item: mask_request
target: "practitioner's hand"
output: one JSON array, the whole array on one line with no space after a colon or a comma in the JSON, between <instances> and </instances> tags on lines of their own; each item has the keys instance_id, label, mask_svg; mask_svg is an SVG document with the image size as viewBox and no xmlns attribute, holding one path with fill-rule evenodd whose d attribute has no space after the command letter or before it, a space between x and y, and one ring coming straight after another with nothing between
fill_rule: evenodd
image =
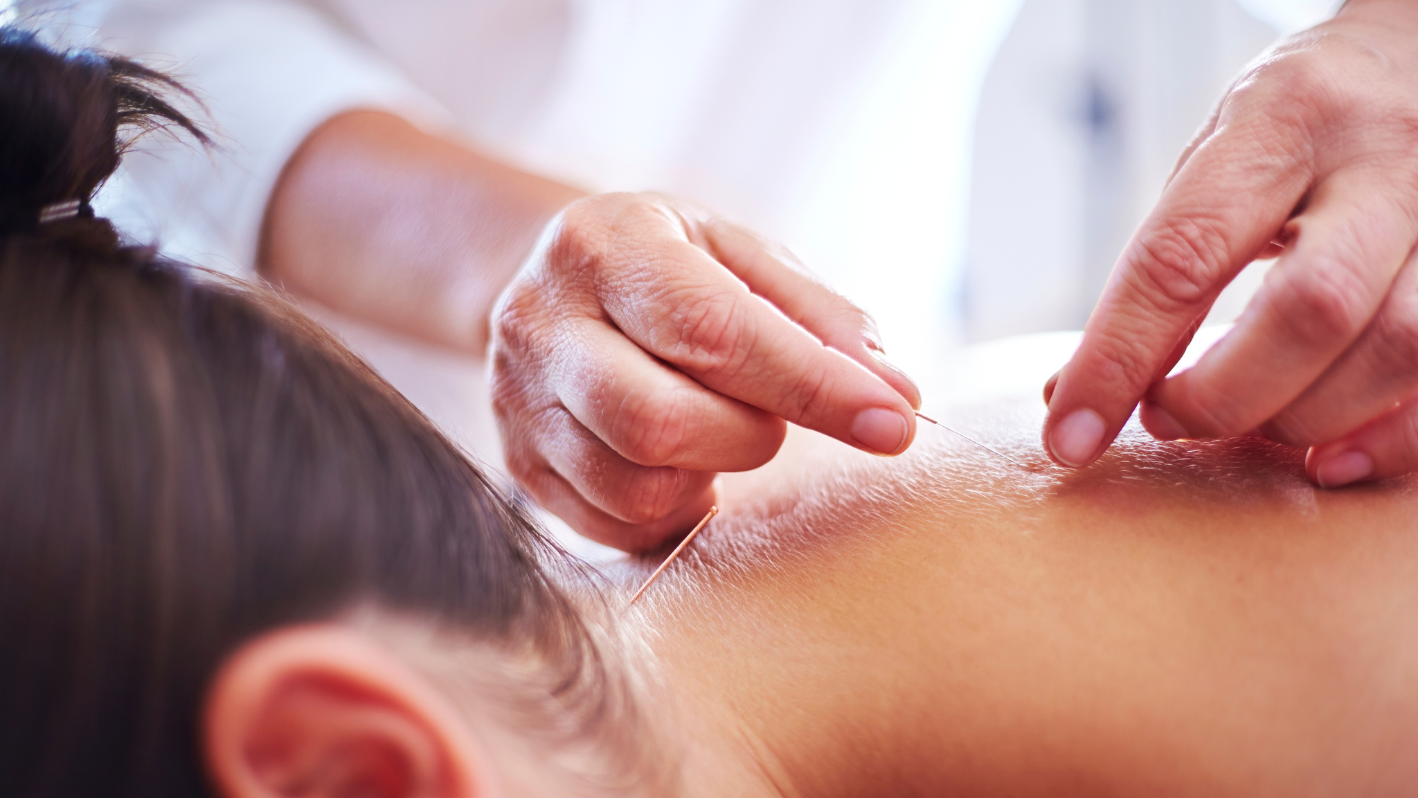
<instances>
[{"instance_id":1,"label":"practitioner's hand","mask_svg":"<svg viewBox=\"0 0 1418 798\"><path fill-rule=\"evenodd\" d=\"M884 361L871 318L804 271L791 255L743 229L668 198L652 195L621 194L590 197L570 205L548 228L528 262L499 301L493 315L493 398L510 470L539 501L588 537L629 551L652 548L689 529L713 504L715 472L750 470L772 459L785 437L785 419L875 453L896 454L906 449L914 434L919 394L910 379Z\"/></svg>"},{"instance_id":2,"label":"practitioner's hand","mask_svg":"<svg viewBox=\"0 0 1418 798\"><path fill-rule=\"evenodd\" d=\"M1087 326L1081 348L1048 388L1049 414L1043 437L1054 460L1073 467L1092 463L1110 444L1140 399L1145 428L1161 439L1232 436L1255 431L1289 445L1310 446L1310 478L1328 487L1418 470L1418 142L1418 3L1411 0L1353 0L1334 20L1283 42L1240 78L1183 156L1159 204L1130 242ZM1189 370L1164 380L1220 290L1249 262L1280 253L1280 258L1233 331Z\"/></svg>"}]
</instances>

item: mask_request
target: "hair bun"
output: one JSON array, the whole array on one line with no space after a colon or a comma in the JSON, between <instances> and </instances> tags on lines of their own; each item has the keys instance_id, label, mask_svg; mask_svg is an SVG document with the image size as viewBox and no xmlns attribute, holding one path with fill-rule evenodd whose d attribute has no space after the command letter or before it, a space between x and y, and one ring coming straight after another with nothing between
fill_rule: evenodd
<instances>
[{"instance_id":1,"label":"hair bun","mask_svg":"<svg viewBox=\"0 0 1418 798\"><path fill-rule=\"evenodd\" d=\"M124 150L136 136L121 140L119 131L132 125L143 131L177 125L205 144L209 139L193 122L164 98L164 94L186 91L172 79L129 60L92 51L58 52L41 44L34 32L5 26L0 29L0 235L35 228L43 207L72 200L86 205L100 185L116 170Z\"/></svg>"}]
</instances>

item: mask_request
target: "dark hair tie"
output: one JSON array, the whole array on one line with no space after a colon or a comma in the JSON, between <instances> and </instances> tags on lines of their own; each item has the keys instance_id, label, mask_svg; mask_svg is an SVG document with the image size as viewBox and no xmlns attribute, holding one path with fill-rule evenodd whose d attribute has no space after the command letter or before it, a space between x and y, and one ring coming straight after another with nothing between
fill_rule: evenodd
<instances>
[{"instance_id":1,"label":"dark hair tie","mask_svg":"<svg viewBox=\"0 0 1418 798\"><path fill-rule=\"evenodd\" d=\"M94 214L92 208L86 200L80 199L73 199L43 206L38 213L37 222L41 225L77 218L93 218Z\"/></svg>"},{"instance_id":2,"label":"dark hair tie","mask_svg":"<svg viewBox=\"0 0 1418 798\"><path fill-rule=\"evenodd\" d=\"M182 129L203 145L209 141L207 135L171 102L179 95L197 100L168 76L127 59L86 50L58 51L44 45L34 31L0 24L0 150L0 238L36 234L73 243L84 239L101 248L99 240L88 235L106 225L86 224L96 216L88 201L118 167L122 155L143 131Z\"/></svg>"},{"instance_id":3,"label":"dark hair tie","mask_svg":"<svg viewBox=\"0 0 1418 798\"><path fill-rule=\"evenodd\" d=\"M15 234L32 233L48 225L79 219L95 219L95 211L86 199L74 199L44 205L37 211L12 208L7 212L0 209L0 239Z\"/></svg>"}]
</instances>

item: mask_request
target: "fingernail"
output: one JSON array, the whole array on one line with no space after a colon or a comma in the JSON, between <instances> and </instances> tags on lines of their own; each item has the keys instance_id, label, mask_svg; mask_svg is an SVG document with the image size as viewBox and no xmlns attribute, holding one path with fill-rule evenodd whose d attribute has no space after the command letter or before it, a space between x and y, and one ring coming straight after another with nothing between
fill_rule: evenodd
<instances>
[{"instance_id":1,"label":"fingernail","mask_svg":"<svg viewBox=\"0 0 1418 798\"><path fill-rule=\"evenodd\" d=\"M1167 441L1183 439L1189 437L1189 432L1166 411L1156 404L1145 402L1142 408L1141 416L1144 426L1156 439Z\"/></svg>"},{"instance_id":2,"label":"fingernail","mask_svg":"<svg viewBox=\"0 0 1418 798\"><path fill-rule=\"evenodd\" d=\"M1061 373L1061 371L1054 373L1046 382L1044 389L1044 401L1047 406L1050 402Z\"/></svg>"},{"instance_id":3,"label":"fingernail","mask_svg":"<svg viewBox=\"0 0 1418 798\"><path fill-rule=\"evenodd\" d=\"M1324 461L1316 468L1316 479L1320 486L1327 489L1341 487L1367 478L1373 471L1373 463L1370 457L1360 451L1350 451Z\"/></svg>"},{"instance_id":4,"label":"fingernail","mask_svg":"<svg viewBox=\"0 0 1418 798\"><path fill-rule=\"evenodd\" d=\"M1087 464L1100 444L1106 429L1106 425L1100 414L1087 408L1073 411L1054 427L1049 438L1049 446L1054 458L1064 465L1077 468Z\"/></svg>"},{"instance_id":5,"label":"fingernail","mask_svg":"<svg viewBox=\"0 0 1418 798\"><path fill-rule=\"evenodd\" d=\"M852 435L860 445L874 452L890 455L898 453L905 445L909 428L905 419L898 413L892 410L883 408L871 408L860 412L855 418L852 427Z\"/></svg>"}]
</instances>

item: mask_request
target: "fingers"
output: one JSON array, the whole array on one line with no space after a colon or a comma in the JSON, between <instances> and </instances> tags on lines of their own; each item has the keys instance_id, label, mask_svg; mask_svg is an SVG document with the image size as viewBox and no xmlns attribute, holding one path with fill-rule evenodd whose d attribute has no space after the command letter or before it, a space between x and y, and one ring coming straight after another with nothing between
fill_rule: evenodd
<instances>
[{"instance_id":1,"label":"fingers","mask_svg":"<svg viewBox=\"0 0 1418 798\"><path fill-rule=\"evenodd\" d=\"M1324 488L1335 488L1359 482L1374 480L1405 474L1418 470L1418 399L1413 399L1343 439L1312 449L1307 456L1306 470L1312 480Z\"/></svg>"},{"instance_id":2,"label":"fingers","mask_svg":"<svg viewBox=\"0 0 1418 798\"><path fill-rule=\"evenodd\" d=\"M593 539L626 548L629 539L641 542L631 548L655 547L676 532L686 529L681 522L692 524L712 505L714 473L663 467L643 467L624 459L563 410L545 414L537 450L544 458L545 467L570 486L573 496L561 498L558 506L548 508L570 522L564 511L589 522L592 526L574 526L590 538L593 532L607 536Z\"/></svg>"},{"instance_id":3,"label":"fingers","mask_svg":"<svg viewBox=\"0 0 1418 798\"><path fill-rule=\"evenodd\" d=\"M1175 439L1184 436L1176 434L1178 424L1153 402L1144 398L1139 407L1139 421L1154 437L1165 440ZM1184 356L1203 320L1198 317L1178 341L1159 369L1158 374L1168 374Z\"/></svg>"},{"instance_id":4,"label":"fingers","mask_svg":"<svg viewBox=\"0 0 1418 798\"><path fill-rule=\"evenodd\" d=\"M1270 420L1303 394L1369 326L1413 246L1412 220L1392 183L1373 173L1338 173L1318 188L1307 210L1288 225L1294 244L1267 276L1266 282L1232 332L1201 358L1196 366L1156 387L1148 396L1170 420L1165 437L1214 437L1238 434ZM1371 415L1354 420L1355 427Z\"/></svg>"},{"instance_id":5,"label":"fingers","mask_svg":"<svg viewBox=\"0 0 1418 798\"><path fill-rule=\"evenodd\" d=\"M834 291L809 271L787 250L737 225L715 219L701 223L709 250L755 293L767 299L785 314L812 333L826 345L845 354L883 380L904 397L913 408L919 408L921 400L918 388L908 376L887 361L874 320L868 314Z\"/></svg>"},{"instance_id":6,"label":"fingers","mask_svg":"<svg viewBox=\"0 0 1418 798\"><path fill-rule=\"evenodd\" d=\"M1210 437L1258 431L1292 445L1328 442L1311 452L1311 475L1327 486L1407 470L1414 445L1410 410L1391 411L1418 390L1418 279L1409 265L1418 231L1418 160L1414 156L1412 78L1418 68L1409 45L1384 18L1342 15L1316 33L1294 37L1266 54L1235 84L1201 134L1182 156L1160 204L1129 245L1086 330L1082 346L1046 393L1051 412L1043 434L1050 454L1064 465L1082 466L1100 455L1141 396L1143 423L1158 437ZM1232 333L1188 371L1159 383L1187 325L1200 318L1234 274L1259 255L1281 257Z\"/></svg>"},{"instance_id":7,"label":"fingers","mask_svg":"<svg viewBox=\"0 0 1418 798\"><path fill-rule=\"evenodd\" d=\"M576 420L628 462L638 465L704 471L746 471L768 463L781 445L787 430L784 422L771 414L711 391L647 355L615 329L595 318L569 321L563 333L576 341L558 348L548 379L550 387ZM608 512L625 514L617 502L599 504Z\"/></svg>"},{"instance_id":8,"label":"fingers","mask_svg":"<svg viewBox=\"0 0 1418 798\"><path fill-rule=\"evenodd\" d=\"M690 527L708 510L716 472L749 470L769 461L783 441L787 419L881 454L896 454L908 447L914 428L915 385L876 356L870 319L807 274L786 254L740 229L710 220L687 221L669 200L609 194L575 203L549 228L527 268L505 292L494 315L493 402L510 471L539 501L590 538L627 550L652 548Z\"/></svg>"},{"instance_id":9,"label":"fingers","mask_svg":"<svg viewBox=\"0 0 1418 798\"><path fill-rule=\"evenodd\" d=\"M638 523L626 521L622 515L609 512L597 505L583 489L545 463L538 468L520 471L517 478L537 499L540 504L566 522L580 534L599 543L629 552L645 552L659 549L669 541L688 532L716 503L714 475L682 472L692 478L680 488L678 503L668 508L666 513L651 520ZM646 473L646 481L651 482L660 477Z\"/></svg>"},{"instance_id":10,"label":"fingers","mask_svg":"<svg viewBox=\"0 0 1418 798\"><path fill-rule=\"evenodd\" d=\"M915 421L912 405L901 394L849 356L829 347L763 297L757 295L705 251L683 238L670 237L662 229L637 250L623 253L600 286L602 303L612 322L636 344L712 390L802 426L813 429L876 454L893 455L905 451L914 435Z\"/></svg>"},{"instance_id":11,"label":"fingers","mask_svg":"<svg viewBox=\"0 0 1418 798\"><path fill-rule=\"evenodd\" d=\"M627 551L654 550L675 535L687 531L713 502L712 484L716 473L663 466L646 466L630 461L572 415L550 388L559 382L560 365L541 357L532 358L542 369L529 369L525 351L496 348L492 394L509 472L543 505L590 539ZM782 420L770 418L756 457L767 460L781 443L785 432Z\"/></svg>"},{"instance_id":12,"label":"fingers","mask_svg":"<svg viewBox=\"0 0 1418 798\"><path fill-rule=\"evenodd\" d=\"M1360 338L1318 381L1261 429L1268 438L1291 445L1308 446L1340 438L1380 415L1390 412L1395 405L1418 393L1418 257L1410 253L1407 263L1393 284L1376 318Z\"/></svg>"},{"instance_id":13,"label":"fingers","mask_svg":"<svg viewBox=\"0 0 1418 798\"><path fill-rule=\"evenodd\" d=\"M910 381L880 358L870 319L801 269L790 256L741 229L710 219L687 219L668 198L602 194L570 205L545 232L528 264L502 295L493 316L493 402L510 471L538 500L590 538L627 550L654 548L702 517L712 500L716 472L755 469L777 453L789 420L882 455L903 452L913 437L919 393Z\"/></svg>"},{"instance_id":14,"label":"fingers","mask_svg":"<svg viewBox=\"0 0 1418 798\"><path fill-rule=\"evenodd\" d=\"M1114 438L1144 393L1163 372L1168 357L1233 276L1271 242L1308 188L1311 170L1304 160L1302 132L1282 118L1250 116L1228 126L1224 113L1218 131L1192 154L1128 246L1088 324L1080 348L1061 372L1051 400L1043 437L1047 450L1059 464L1078 468L1094 461Z\"/></svg>"}]
</instances>

